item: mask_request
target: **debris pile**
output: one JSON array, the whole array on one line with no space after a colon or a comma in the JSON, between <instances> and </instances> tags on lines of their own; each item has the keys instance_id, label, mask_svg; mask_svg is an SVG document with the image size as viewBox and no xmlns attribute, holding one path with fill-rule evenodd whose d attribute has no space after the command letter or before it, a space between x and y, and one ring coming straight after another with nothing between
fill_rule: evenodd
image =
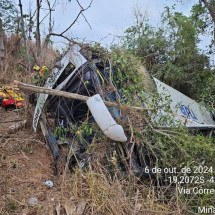
<instances>
[{"instance_id":1,"label":"debris pile","mask_svg":"<svg viewBox=\"0 0 215 215\"><path fill-rule=\"evenodd\" d=\"M150 169L159 162L163 163L162 157L158 159L162 152L158 147L152 148L152 146L157 144L157 137L153 138L147 135L151 133L169 137L169 129L174 128L183 130L185 125L188 129L203 130L207 130L212 135L215 127L215 123L210 113L196 102L165 84L155 78L151 78L142 66L128 55L126 61L116 54L117 58L113 64L108 55L103 49L94 49L88 46L80 46L76 44L70 47L70 48L56 65L51 74L45 82L44 87L34 92L41 92L37 96L32 128L36 131L39 124L53 156L55 166L57 172L59 163L67 164L72 171L77 166L83 168L87 167L95 152L90 152L90 145L100 139L100 142L103 138L101 131L110 139L106 140L110 146L107 152L109 161L115 156L119 158L117 162L122 171L131 173L139 177L156 177L151 171L145 172L146 167ZM122 74L122 70L132 71L134 76L129 77L129 72ZM125 62L130 63L130 68L123 64ZM131 108L124 108L123 104L127 104ZM112 105L106 107L108 100ZM136 108L131 105L138 105L142 107Z\"/></svg>"},{"instance_id":2,"label":"debris pile","mask_svg":"<svg viewBox=\"0 0 215 215\"><path fill-rule=\"evenodd\" d=\"M89 49L82 49L77 45L73 45L70 49L62 58L60 62L57 63L58 67L54 69L51 75L47 80L44 87L51 89L54 89L91 97L85 102L78 100L64 98L56 96L49 96L44 94L40 94L37 100L34 117L33 124L34 129L36 130L39 122L45 137L49 145L56 162L61 156L59 144L66 143L70 147L68 148L75 146L74 142L77 142L74 155L69 159L74 168L74 163L79 163L75 158L80 157L85 154L87 147L92 141L95 135L95 131L91 128L96 121L103 132L113 140L123 142L127 140L122 127L115 122L120 119L121 113L119 109L115 107L110 107L107 109L102 100L109 101L119 101L120 97L118 91L114 86L111 79L113 75L113 71L111 71L110 63L108 59L100 58L98 54L94 53ZM77 140L77 132L80 126L85 126L85 132L82 127L82 135L81 139Z\"/></svg>"},{"instance_id":3,"label":"debris pile","mask_svg":"<svg viewBox=\"0 0 215 215\"><path fill-rule=\"evenodd\" d=\"M150 77L137 60L128 53L122 53L118 50L113 50L111 55L102 49L85 46L73 45L62 57L45 82L44 87L15 82L20 89L34 92L32 102L35 108L33 119L33 129L39 133L42 132L53 157L55 173L59 176L54 178L49 175L38 181L49 192L59 191L51 203L55 206L53 211L78 211L80 206L84 214L122 214L167 213L174 214L173 209L177 208L178 214L182 214L193 209L192 205L200 205L203 199L208 205L213 200L206 195L179 195L177 188L181 186L192 187L192 183L183 185L176 182L171 182L169 178L188 175L181 173L181 169L201 165L211 167L215 166L214 155L214 139L207 136L213 136L215 124L211 113L194 101L168 86L155 78ZM31 193L26 201L27 205L37 205L39 211L41 202L37 195ZM197 177L205 177L204 187L209 188L215 185L208 182L213 174L198 173ZM169 170L174 169L176 174L162 171L165 169ZM64 200L64 202L55 200L56 196ZM203 184L195 184L195 187L200 188ZM191 207L184 207L181 201L185 203ZM33 202L29 202L30 198L37 198ZM63 179L57 184L56 179ZM191 131L196 134L190 136Z\"/></svg>"},{"instance_id":4,"label":"debris pile","mask_svg":"<svg viewBox=\"0 0 215 215\"><path fill-rule=\"evenodd\" d=\"M24 99L22 95L17 91L18 89L13 86L8 85L4 85L0 87L0 105L4 107L5 111L6 110L9 108L17 108L19 109L24 107Z\"/></svg>"}]
</instances>

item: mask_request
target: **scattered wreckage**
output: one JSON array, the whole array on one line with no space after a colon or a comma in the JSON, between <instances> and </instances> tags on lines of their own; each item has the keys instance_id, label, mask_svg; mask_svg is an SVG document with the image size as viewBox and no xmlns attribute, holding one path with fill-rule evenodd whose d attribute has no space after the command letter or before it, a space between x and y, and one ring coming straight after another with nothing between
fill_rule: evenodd
<instances>
[{"instance_id":1,"label":"scattered wreckage","mask_svg":"<svg viewBox=\"0 0 215 215\"><path fill-rule=\"evenodd\" d=\"M78 126L86 122L94 124L96 122L99 127L106 136L115 142L127 142L128 136L121 125L117 124L120 118L127 118L121 115L120 108L114 107L107 107L103 101L117 102L120 98L120 94L113 85L111 78L114 74L109 62L101 60L97 54L82 48L77 44L72 46L69 50L58 63L46 81L44 87L47 89L52 89L64 91L90 97L85 102L77 99L70 99L63 97L41 93L37 97L35 110L33 120L33 128L36 132L39 124L51 151L56 165L61 157L61 144L67 144L73 152L67 160L69 159L70 169L73 169L77 164L81 167L85 166L89 159L89 156L86 156L87 146L92 142L94 134L92 130L81 140L75 140L75 132L72 132L75 126ZM190 129L210 132L210 136L215 128L215 122L212 114L207 109L188 97L155 78L149 80L154 86L158 94L163 98L169 97L171 109L175 122L180 122ZM159 125L159 120L161 116L166 114L164 110L160 110L159 114L155 116L150 112L150 108L148 108L148 115L152 117L152 122ZM141 169L140 159L135 159L130 163ZM136 172L143 174L143 171L136 168ZM170 127L170 125L161 124L160 127ZM149 107L145 103L145 108ZM141 162L146 166L146 162Z\"/></svg>"},{"instance_id":2,"label":"scattered wreckage","mask_svg":"<svg viewBox=\"0 0 215 215\"><path fill-rule=\"evenodd\" d=\"M22 95L11 86L9 85L4 85L0 87L0 104L6 111L9 108L22 108L24 105L24 99Z\"/></svg>"}]
</instances>

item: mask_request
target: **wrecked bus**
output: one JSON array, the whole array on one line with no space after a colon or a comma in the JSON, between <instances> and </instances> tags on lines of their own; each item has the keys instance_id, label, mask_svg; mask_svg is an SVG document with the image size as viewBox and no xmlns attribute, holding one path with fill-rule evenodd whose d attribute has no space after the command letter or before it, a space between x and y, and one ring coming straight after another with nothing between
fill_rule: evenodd
<instances>
[{"instance_id":1,"label":"wrecked bus","mask_svg":"<svg viewBox=\"0 0 215 215\"><path fill-rule=\"evenodd\" d=\"M102 100L113 101L119 101L120 95L112 83L111 77L113 76L111 66L108 60L101 60L98 54L92 52L90 49L82 48L76 44L71 46L68 52L63 56L46 81L44 87L51 89L56 89L88 96L91 97L86 103L81 101L43 94L39 94L36 105L33 120L33 128L36 132L39 123L44 136L50 148L55 161L57 162L61 154L59 145L63 143L61 142L55 133L56 128L59 128L57 132L64 136L63 141L72 147L76 144L72 144L72 135L67 129L68 127L70 132L74 126L83 123L89 116L89 109L91 113L91 122L96 122L104 134L114 141L119 142L126 142L127 138L122 126L115 121L120 118L121 114L119 109L115 107L111 107L107 108L104 104ZM188 128L201 131L207 131L211 136L215 127L215 122L211 113L206 108L195 101L176 90L153 77L149 80L152 84L161 98L169 97L169 103L174 120L181 123ZM74 150L75 158L71 159L73 163L81 163L75 161L81 153L86 151L86 146L79 142ZM158 115L154 116L149 111L148 114L152 116L152 121L159 126L170 127L170 125L159 125L160 116L167 114L161 109ZM92 137L87 137L87 142L92 141ZM80 156L82 161L87 159ZM143 68L141 72L146 72Z\"/></svg>"}]
</instances>

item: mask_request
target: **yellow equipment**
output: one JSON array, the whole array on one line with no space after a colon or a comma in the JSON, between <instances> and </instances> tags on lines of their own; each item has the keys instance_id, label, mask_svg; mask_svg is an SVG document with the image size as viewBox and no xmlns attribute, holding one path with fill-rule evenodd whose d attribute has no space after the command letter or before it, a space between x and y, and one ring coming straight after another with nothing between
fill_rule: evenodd
<instances>
[{"instance_id":1,"label":"yellow equipment","mask_svg":"<svg viewBox=\"0 0 215 215\"><path fill-rule=\"evenodd\" d=\"M10 97L9 96L7 93L5 93L3 88L0 88L0 96L6 99Z\"/></svg>"},{"instance_id":2,"label":"yellow equipment","mask_svg":"<svg viewBox=\"0 0 215 215\"><path fill-rule=\"evenodd\" d=\"M4 98L5 99L12 98L17 102L25 101L24 100L24 99L21 94L12 89L10 86L5 85L1 87L0 90L0 96Z\"/></svg>"}]
</instances>

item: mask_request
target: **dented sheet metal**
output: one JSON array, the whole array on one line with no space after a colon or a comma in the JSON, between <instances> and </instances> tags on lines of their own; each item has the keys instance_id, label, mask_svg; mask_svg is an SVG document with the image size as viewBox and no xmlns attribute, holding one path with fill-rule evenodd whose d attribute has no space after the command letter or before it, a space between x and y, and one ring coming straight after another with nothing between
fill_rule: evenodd
<instances>
[{"instance_id":1,"label":"dented sheet metal","mask_svg":"<svg viewBox=\"0 0 215 215\"><path fill-rule=\"evenodd\" d=\"M72 149L72 154L69 160L69 167L72 172L76 165L82 168L87 166L91 156L87 151L89 143L91 144L96 133L92 126L96 123L105 135L113 141L122 142L127 142L127 137L122 126L116 123L122 121L126 122L126 116L122 116L120 109L113 107L106 108L103 100L118 101L121 94L112 85L112 80L109 79L114 75L110 62L100 59L100 55L96 53L92 53L88 55L88 50L82 48L78 45L73 45L64 57L61 59L59 67L54 69L51 75L47 80L44 87L51 89L57 89L90 97L86 102L55 96L40 94L36 105L33 122L33 127L35 132L39 122L43 133L57 166L59 161L68 160L68 153L64 158L64 150L60 145L66 144L68 149ZM144 106L150 106L151 95L155 96L157 91L163 101L168 98L173 115L173 122L172 127L177 126L178 121L182 123L189 128L193 128L197 130L204 129L211 131L215 128L215 123L210 112L195 101L155 78L152 79L142 67L139 71L146 82L143 82L146 93L146 99L149 101L144 100ZM122 146L127 156L130 160L131 168L135 175L141 176L145 174L143 170L147 164L146 160L151 159L151 155L144 153L146 149L136 145L136 150L133 150L133 144L115 144ZM165 105L161 104L158 109L157 114L153 115L149 109L149 113L155 125L159 125L160 120L163 116L167 116L170 113L161 108ZM43 112L45 104L48 110ZM77 133L77 128L82 131ZM41 117L42 112L45 114ZM164 127L170 127L169 125Z\"/></svg>"},{"instance_id":2,"label":"dented sheet metal","mask_svg":"<svg viewBox=\"0 0 215 215\"><path fill-rule=\"evenodd\" d=\"M186 127L190 128L203 129L214 129L215 127L215 123L212 115L206 108L190 98L178 91L169 86L155 78L153 78L155 82L157 89L158 94L164 99L162 100L168 99L170 102L170 106L172 111L174 115L175 121L179 121L183 123ZM158 115L155 120L158 121L159 117ZM164 115L167 113L163 112L160 113Z\"/></svg>"},{"instance_id":3,"label":"dented sheet metal","mask_svg":"<svg viewBox=\"0 0 215 215\"><path fill-rule=\"evenodd\" d=\"M101 82L104 83L104 79L103 78L100 70L96 67L96 63L91 63L87 61L85 57L81 53L81 49L79 45L74 45L67 53L62 59L60 63L62 67L59 69L55 68L50 76L47 80L45 84L45 88L54 88L60 90L62 89L68 92L72 92L74 91L80 94L84 95L89 93L88 97L92 95L93 96L86 102L91 112L93 117L105 135L114 141L125 142L127 141L127 137L125 136L123 128L115 122L109 111L98 94L94 96L93 95L99 92L103 93L101 89L101 84L99 78L103 79ZM40 93L37 103L34 115L33 123L33 127L35 131L37 127L39 119L45 104L47 102L53 112L58 112L58 121L61 121L61 127L65 126L69 123L77 123L77 119L79 119L83 113L87 113L88 107L79 101L60 100L56 97L49 97L49 100L47 101L49 95L41 94ZM82 107L80 111L76 111L77 106ZM100 62L97 58L94 62ZM64 73L67 69L69 72Z\"/></svg>"},{"instance_id":4,"label":"dented sheet metal","mask_svg":"<svg viewBox=\"0 0 215 215\"><path fill-rule=\"evenodd\" d=\"M62 58L60 63L61 67L62 68L54 68L54 69L51 75L47 80L44 86L45 87L51 89L52 89L59 78L69 63L73 63L71 64L74 65L75 69L73 71L69 76L67 79L67 81L72 77L79 68L82 65L87 61L80 53L80 47L77 45L73 45L64 57ZM33 121L33 127L34 131L36 131L40 117L48 96L47 94L40 94L38 99L37 102L34 114ZM57 89L61 89L65 83L63 83L57 87Z\"/></svg>"}]
</instances>

